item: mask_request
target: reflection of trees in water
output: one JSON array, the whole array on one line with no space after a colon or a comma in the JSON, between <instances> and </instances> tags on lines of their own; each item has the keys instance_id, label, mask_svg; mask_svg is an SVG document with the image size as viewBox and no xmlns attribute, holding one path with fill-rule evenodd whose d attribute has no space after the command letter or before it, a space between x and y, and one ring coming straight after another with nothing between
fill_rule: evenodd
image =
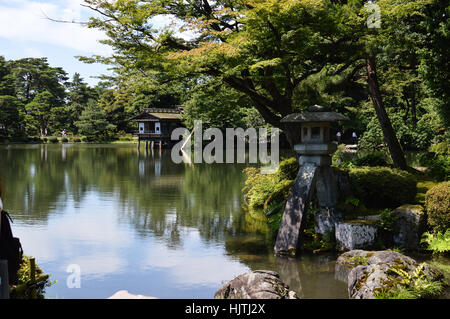
<instances>
[{"instance_id":1,"label":"reflection of trees in water","mask_svg":"<svg viewBox=\"0 0 450 319\"><path fill-rule=\"evenodd\" d=\"M142 153L138 155L134 146L66 145L34 145L28 146L9 147L2 150L3 155L0 161L0 176L6 185L5 199L9 209L19 218L28 223L46 223L48 214L64 210L70 200L77 207L90 192L98 192L102 197L109 196L117 198L120 204L119 211L119 221L133 224L139 235L144 236L151 234L163 238L171 248L180 245L181 232L188 231L190 227L196 228L204 241L222 241L225 233L237 233L244 223L241 208L241 191L243 179L242 173L243 165L219 164L213 165L197 164L192 167L182 164L176 165L171 161L170 151Z\"/></svg>"}]
</instances>

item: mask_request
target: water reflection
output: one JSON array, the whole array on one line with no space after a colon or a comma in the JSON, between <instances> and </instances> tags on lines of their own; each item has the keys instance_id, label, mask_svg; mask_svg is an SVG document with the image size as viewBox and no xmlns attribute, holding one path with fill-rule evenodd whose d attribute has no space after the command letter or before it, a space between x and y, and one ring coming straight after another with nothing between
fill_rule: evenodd
<instances>
[{"instance_id":1,"label":"water reflection","mask_svg":"<svg viewBox=\"0 0 450 319\"><path fill-rule=\"evenodd\" d=\"M165 298L212 298L221 284L246 271L260 269L276 270L286 282L304 298L346 297L346 290L334 277L334 265L332 261L315 256L305 256L292 262L275 259L272 249L273 244L263 215L242 210L242 188L245 176L241 173L246 164L174 164L170 158L170 151L156 149L138 153L135 145L68 145L22 145L0 146L0 176L6 187L4 202L15 221L13 225L15 235L21 238L26 254L36 256L38 263L59 282L47 291L50 297L67 298L104 298L123 288L133 293ZM82 289L68 289L66 267L71 264L80 264L82 273Z\"/></svg>"}]
</instances>

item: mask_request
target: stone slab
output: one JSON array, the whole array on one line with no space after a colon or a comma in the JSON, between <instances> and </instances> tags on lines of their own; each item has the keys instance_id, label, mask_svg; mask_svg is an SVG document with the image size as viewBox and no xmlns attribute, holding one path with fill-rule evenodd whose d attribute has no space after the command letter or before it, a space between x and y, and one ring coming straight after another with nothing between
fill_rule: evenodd
<instances>
[{"instance_id":1,"label":"stone slab","mask_svg":"<svg viewBox=\"0 0 450 319\"><path fill-rule=\"evenodd\" d=\"M308 163L300 167L300 168L294 183L292 191L288 198L278 233L274 249L276 254L286 255L284 254L295 255L298 244L298 242L302 220L307 208L307 204L311 197L314 186L317 168L314 164Z\"/></svg>"},{"instance_id":2,"label":"stone slab","mask_svg":"<svg viewBox=\"0 0 450 319\"><path fill-rule=\"evenodd\" d=\"M375 241L376 236L378 228L376 223L364 221L351 221L347 222L341 222L337 223L335 231L336 241L340 249L347 250L351 250L361 248L365 248L372 247Z\"/></svg>"}]
</instances>

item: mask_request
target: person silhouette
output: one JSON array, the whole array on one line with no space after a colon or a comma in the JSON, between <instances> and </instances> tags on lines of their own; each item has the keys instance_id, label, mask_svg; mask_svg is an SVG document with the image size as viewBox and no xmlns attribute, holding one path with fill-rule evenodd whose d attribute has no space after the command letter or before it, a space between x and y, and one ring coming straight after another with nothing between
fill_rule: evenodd
<instances>
[{"instance_id":1,"label":"person silhouette","mask_svg":"<svg viewBox=\"0 0 450 319\"><path fill-rule=\"evenodd\" d=\"M356 144L358 143L357 136L355 131L353 131L352 136L353 143Z\"/></svg>"},{"instance_id":2,"label":"person silhouette","mask_svg":"<svg viewBox=\"0 0 450 319\"><path fill-rule=\"evenodd\" d=\"M341 142L341 137L342 135L340 131L338 131L336 135L337 137L337 141L339 145Z\"/></svg>"}]
</instances>

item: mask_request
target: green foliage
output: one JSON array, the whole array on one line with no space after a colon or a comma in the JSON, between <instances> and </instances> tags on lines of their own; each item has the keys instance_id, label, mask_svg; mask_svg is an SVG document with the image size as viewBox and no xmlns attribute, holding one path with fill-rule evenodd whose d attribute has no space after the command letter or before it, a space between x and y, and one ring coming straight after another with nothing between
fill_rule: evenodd
<instances>
[{"instance_id":1,"label":"green foliage","mask_svg":"<svg viewBox=\"0 0 450 319\"><path fill-rule=\"evenodd\" d=\"M293 181L292 177L296 176L298 169L298 164L295 158L290 158L280 162L279 166L275 174L261 174L259 169L253 167L244 169L247 175L247 177L244 188L243 187L244 199L250 208L262 208L266 209L274 204L284 201L287 197L293 185Z\"/></svg>"},{"instance_id":2,"label":"green foliage","mask_svg":"<svg viewBox=\"0 0 450 319\"><path fill-rule=\"evenodd\" d=\"M450 157L447 155L439 155L429 162L428 168L426 172L431 177L437 180L437 181L441 181L450 180Z\"/></svg>"},{"instance_id":3,"label":"green foliage","mask_svg":"<svg viewBox=\"0 0 450 319\"><path fill-rule=\"evenodd\" d=\"M332 158L332 162L333 166L338 167L346 167L344 164L345 160L344 153L345 155L345 150L346 148L344 144L340 144L337 146L337 150L333 153Z\"/></svg>"},{"instance_id":4,"label":"green foliage","mask_svg":"<svg viewBox=\"0 0 450 319\"><path fill-rule=\"evenodd\" d=\"M354 197L347 197L345 200L345 204L350 204L354 206L354 207L358 207L358 206L360 202L360 200Z\"/></svg>"},{"instance_id":5,"label":"green foliage","mask_svg":"<svg viewBox=\"0 0 450 319\"><path fill-rule=\"evenodd\" d=\"M395 247L392 247L388 249L387 250L387 251L391 251L396 252L402 254L404 254L405 251L403 247L399 247L393 246Z\"/></svg>"},{"instance_id":6,"label":"green foliage","mask_svg":"<svg viewBox=\"0 0 450 319\"><path fill-rule=\"evenodd\" d=\"M395 226L396 219L397 219L390 209L383 209L379 215L380 219L377 223L378 226L382 229L388 231L393 231Z\"/></svg>"},{"instance_id":7,"label":"green foliage","mask_svg":"<svg viewBox=\"0 0 450 319\"><path fill-rule=\"evenodd\" d=\"M417 181L413 175L407 172L395 169L384 167L361 167L349 169L349 174L353 192L355 196L363 202L367 207L380 208L394 208L406 203L413 203L417 190Z\"/></svg>"},{"instance_id":8,"label":"green foliage","mask_svg":"<svg viewBox=\"0 0 450 319\"><path fill-rule=\"evenodd\" d=\"M285 180L293 180L296 178L299 168L298 160L296 158L292 157L284 160L280 162L277 172L278 177L280 181Z\"/></svg>"},{"instance_id":9,"label":"green foliage","mask_svg":"<svg viewBox=\"0 0 450 319\"><path fill-rule=\"evenodd\" d=\"M354 166L373 166L371 167L380 166L388 166L385 155L383 153L379 152L374 152L363 156L355 158L352 162Z\"/></svg>"},{"instance_id":10,"label":"green foliage","mask_svg":"<svg viewBox=\"0 0 450 319\"><path fill-rule=\"evenodd\" d=\"M81 116L79 121L75 122L75 124L78 128L81 134L83 134L91 140L103 140L108 138L114 132L116 127L108 122L106 116L105 112L100 107L97 102L91 100L86 108L83 112Z\"/></svg>"},{"instance_id":11,"label":"green foliage","mask_svg":"<svg viewBox=\"0 0 450 319\"><path fill-rule=\"evenodd\" d=\"M357 265L367 265L368 261L366 256L362 256L354 255L354 256L350 258L349 262L350 262L356 266Z\"/></svg>"},{"instance_id":12,"label":"green foliage","mask_svg":"<svg viewBox=\"0 0 450 319\"><path fill-rule=\"evenodd\" d=\"M192 129L194 125L194 120L202 120L204 124L209 127L218 127L222 128L231 127L245 127L248 125L244 121L246 114L245 109L252 107L245 95L234 90L226 87L221 82L214 79L209 79L202 83L198 84L193 88L189 98L185 103L183 118L188 128Z\"/></svg>"},{"instance_id":13,"label":"green foliage","mask_svg":"<svg viewBox=\"0 0 450 319\"><path fill-rule=\"evenodd\" d=\"M271 239L275 239L279 229L284 211L284 209L286 202L282 201L277 203L276 202L272 202L264 211L267 218L267 222L269 226L269 228L271 232Z\"/></svg>"},{"instance_id":14,"label":"green foliage","mask_svg":"<svg viewBox=\"0 0 450 319\"><path fill-rule=\"evenodd\" d=\"M36 263L35 274L35 279L36 283L40 283L35 287L35 293L33 297L32 289L28 286L32 283L30 263L30 256L23 255L21 266L18 272L18 284L10 289L10 295L11 299L44 299L45 295L45 289L51 286L56 283L49 280L49 275L43 273L43 271Z\"/></svg>"},{"instance_id":15,"label":"green foliage","mask_svg":"<svg viewBox=\"0 0 450 319\"><path fill-rule=\"evenodd\" d=\"M374 294L375 299L419 299L424 298L437 297L443 293L445 286L441 281L433 281L428 279L423 271L425 263L421 263L414 271L409 272L397 267L391 267L388 271L388 278L390 278L391 282L396 284L392 287L384 287L377 290Z\"/></svg>"},{"instance_id":16,"label":"green foliage","mask_svg":"<svg viewBox=\"0 0 450 319\"><path fill-rule=\"evenodd\" d=\"M48 138L48 141L51 143L58 143L58 138L54 136L52 136Z\"/></svg>"},{"instance_id":17,"label":"green foliage","mask_svg":"<svg viewBox=\"0 0 450 319\"><path fill-rule=\"evenodd\" d=\"M272 174L260 174L259 169L251 167L253 168L247 168L244 170L247 176L243 190L244 195L244 199L250 208L263 208L264 204L271 194L277 182L276 177Z\"/></svg>"},{"instance_id":18,"label":"green foliage","mask_svg":"<svg viewBox=\"0 0 450 319\"><path fill-rule=\"evenodd\" d=\"M422 244L426 244L426 249L431 251L434 253L446 253L450 252L450 229L446 229L445 233L441 232L431 233L427 232L423 234L421 241Z\"/></svg>"},{"instance_id":19,"label":"green foliage","mask_svg":"<svg viewBox=\"0 0 450 319\"><path fill-rule=\"evenodd\" d=\"M264 203L264 209L267 209L270 205L274 203L278 203L282 202L286 200L292 188L294 181L292 180L282 180L275 184L275 185L272 191L268 196Z\"/></svg>"},{"instance_id":20,"label":"green foliage","mask_svg":"<svg viewBox=\"0 0 450 319\"><path fill-rule=\"evenodd\" d=\"M428 216L428 225L434 229L444 231L450 227L450 182L444 182L439 184L428 190L425 196L425 206Z\"/></svg>"},{"instance_id":21,"label":"green foliage","mask_svg":"<svg viewBox=\"0 0 450 319\"><path fill-rule=\"evenodd\" d=\"M450 146L448 142L446 141L444 141L439 143L433 144L430 146L429 151L438 155L449 155L450 153Z\"/></svg>"}]
</instances>

